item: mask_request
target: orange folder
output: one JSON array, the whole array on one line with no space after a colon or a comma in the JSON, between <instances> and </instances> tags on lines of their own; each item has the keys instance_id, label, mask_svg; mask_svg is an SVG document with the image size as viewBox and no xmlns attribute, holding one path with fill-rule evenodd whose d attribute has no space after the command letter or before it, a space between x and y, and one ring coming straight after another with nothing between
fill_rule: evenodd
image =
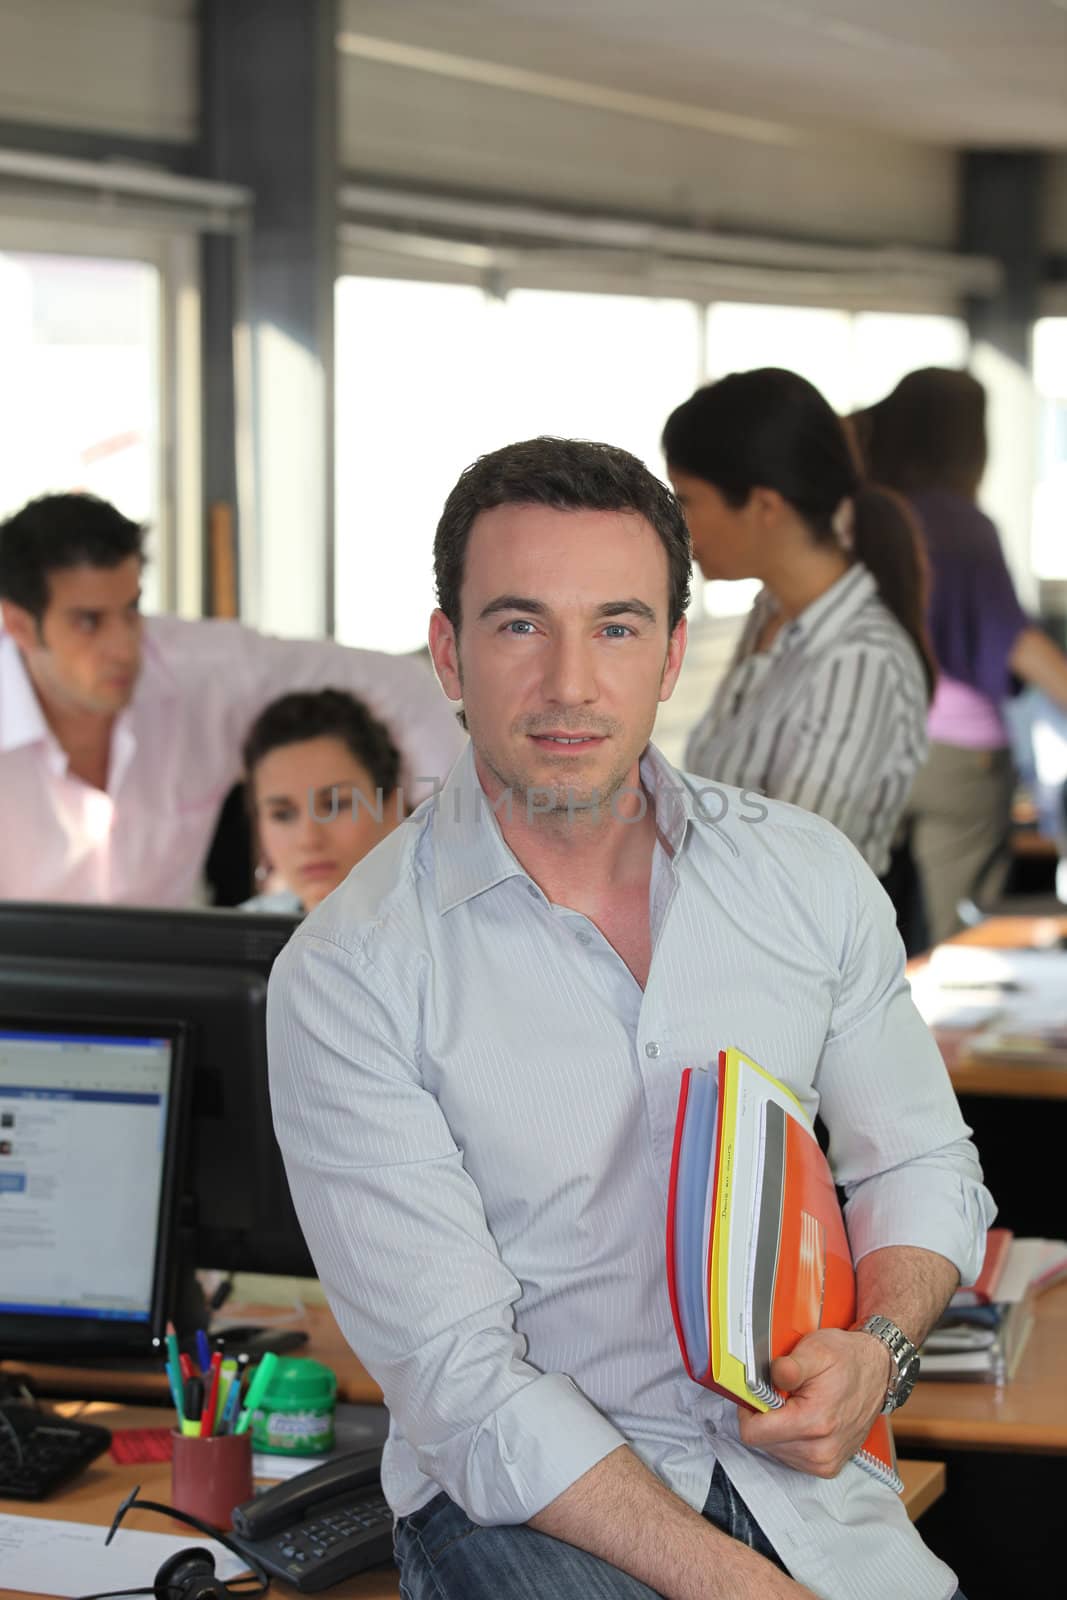
<instances>
[{"instance_id":1,"label":"orange folder","mask_svg":"<svg viewBox=\"0 0 1067 1600\"><path fill-rule=\"evenodd\" d=\"M770 1382L771 1361L791 1351L801 1337L821 1327L849 1328L855 1319L855 1277L847 1235L831 1172L806 1113L789 1090L736 1048L720 1051L717 1076L706 1069L685 1071L681 1084L670 1179L667 1232L667 1275L673 1318L688 1376L750 1409L766 1411L785 1401ZM884 1483L901 1490L888 1417L879 1415L856 1461Z\"/></svg>"}]
</instances>

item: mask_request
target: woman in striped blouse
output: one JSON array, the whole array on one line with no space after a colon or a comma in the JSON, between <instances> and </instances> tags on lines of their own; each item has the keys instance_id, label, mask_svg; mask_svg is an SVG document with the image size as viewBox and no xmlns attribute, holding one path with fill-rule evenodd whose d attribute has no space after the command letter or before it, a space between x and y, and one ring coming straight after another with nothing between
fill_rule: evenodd
<instances>
[{"instance_id":1,"label":"woman in striped blouse","mask_svg":"<svg viewBox=\"0 0 1067 1600\"><path fill-rule=\"evenodd\" d=\"M696 773L797 804L830 820L846 834L880 877L888 869L891 839L926 750L925 720L936 676L924 624L925 568L919 535L902 500L863 481L847 429L815 387L794 373L777 368L734 374L699 390L669 417L663 438L669 477L686 512L696 561L706 579L758 578L764 584L743 630L733 663L686 747L686 768Z\"/></svg>"}]
</instances>

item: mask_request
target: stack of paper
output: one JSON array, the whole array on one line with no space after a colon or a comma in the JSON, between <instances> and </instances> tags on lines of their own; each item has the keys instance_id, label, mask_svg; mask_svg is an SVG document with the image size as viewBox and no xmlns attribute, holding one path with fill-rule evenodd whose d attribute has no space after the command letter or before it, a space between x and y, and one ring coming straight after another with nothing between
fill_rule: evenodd
<instances>
[{"instance_id":1,"label":"stack of paper","mask_svg":"<svg viewBox=\"0 0 1067 1600\"><path fill-rule=\"evenodd\" d=\"M968 1050L1019 1055L1018 1037L1047 1034L1053 1047L1067 1041L1067 950L995 949L950 944L939 946L910 979L913 999L924 1020L931 1028L985 1029L985 1042L968 1040ZM1006 1035L1011 1044L997 1044Z\"/></svg>"},{"instance_id":2,"label":"stack of paper","mask_svg":"<svg viewBox=\"0 0 1067 1600\"><path fill-rule=\"evenodd\" d=\"M1033 1325L1033 1301L1038 1294L1067 1275L1067 1242L1041 1239L1015 1239L1007 1229L989 1230L985 1260L976 1286L957 1291L937 1326L930 1332L921 1352L920 1376L930 1379L958 1379L1003 1383L1015 1375Z\"/></svg>"}]
</instances>

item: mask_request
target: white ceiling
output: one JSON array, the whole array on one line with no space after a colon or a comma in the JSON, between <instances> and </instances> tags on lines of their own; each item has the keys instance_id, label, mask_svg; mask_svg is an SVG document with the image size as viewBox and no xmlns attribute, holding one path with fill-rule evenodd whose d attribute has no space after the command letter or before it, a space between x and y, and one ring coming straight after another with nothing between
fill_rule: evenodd
<instances>
[{"instance_id":1,"label":"white ceiling","mask_svg":"<svg viewBox=\"0 0 1067 1600\"><path fill-rule=\"evenodd\" d=\"M598 89L656 98L703 116L716 112L807 129L859 128L919 141L956 146L1031 146L1067 150L1067 0L894 0L750 0L341 0L341 29L453 57L449 70L462 77L462 63L494 64ZM543 93L530 78L526 92ZM418 70L434 71L428 58Z\"/></svg>"}]
</instances>

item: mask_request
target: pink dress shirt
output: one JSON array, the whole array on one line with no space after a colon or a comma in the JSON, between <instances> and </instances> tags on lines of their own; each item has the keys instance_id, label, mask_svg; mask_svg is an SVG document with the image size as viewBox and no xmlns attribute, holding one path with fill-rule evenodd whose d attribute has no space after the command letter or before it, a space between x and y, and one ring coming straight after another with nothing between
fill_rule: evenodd
<instances>
[{"instance_id":1,"label":"pink dress shirt","mask_svg":"<svg viewBox=\"0 0 1067 1600\"><path fill-rule=\"evenodd\" d=\"M268 637L233 621L188 621L168 616L145 619L143 669L132 699L114 725L106 793L68 772L67 757L49 728L14 640L0 630L0 898L183 906L193 902L223 798L240 776L240 747L254 717L271 701L288 691L335 687L356 694L390 730L402 756L402 782L409 805L431 791L431 779L443 781L466 740L431 671L417 659L343 647L333 642L292 641Z\"/></svg>"}]
</instances>

